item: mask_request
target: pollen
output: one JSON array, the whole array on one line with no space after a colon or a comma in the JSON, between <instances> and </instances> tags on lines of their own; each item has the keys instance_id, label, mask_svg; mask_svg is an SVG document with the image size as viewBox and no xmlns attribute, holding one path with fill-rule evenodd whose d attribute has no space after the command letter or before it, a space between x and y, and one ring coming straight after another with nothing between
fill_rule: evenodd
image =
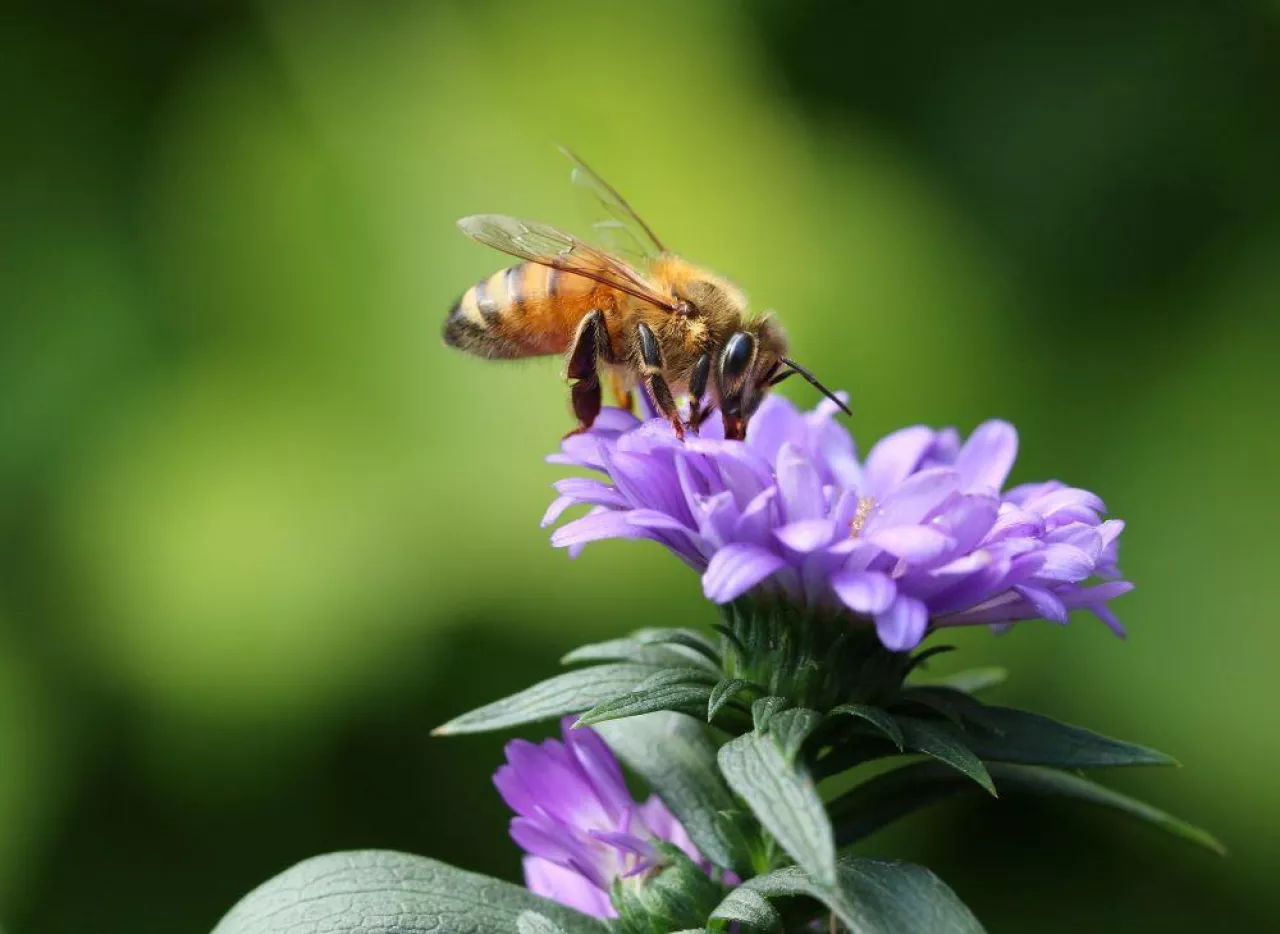
<instances>
[{"instance_id":1,"label":"pollen","mask_svg":"<svg viewBox=\"0 0 1280 934\"><path fill-rule=\"evenodd\" d=\"M850 525L850 538L858 537L875 507L876 503L873 498L859 496L856 511Z\"/></svg>"}]
</instances>

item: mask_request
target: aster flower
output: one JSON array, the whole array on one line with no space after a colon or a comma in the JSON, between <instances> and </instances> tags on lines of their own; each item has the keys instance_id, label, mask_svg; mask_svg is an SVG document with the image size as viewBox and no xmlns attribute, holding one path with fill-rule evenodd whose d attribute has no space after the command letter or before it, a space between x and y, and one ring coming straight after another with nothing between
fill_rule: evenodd
<instances>
[{"instance_id":1,"label":"aster flower","mask_svg":"<svg viewBox=\"0 0 1280 934\"><path fill-rule=\"evenodd\" d=\"M527 853L523 861L527 887L535 893L599 918L616 917L609 893L614 880L638 876L657 866L661 857L654 844L659 840L675 845L695 862L709 869L682 826L656 795L637 805L627 788L618 761L596 732L588 728L571 729L576 717L562 720L562 740L549 739L540 745L517 739L506 746L506 763L494 774L494 782L506 803L518 814L510 823L511 838Z\"/></svg>"},{"instance_id":2,"label":"aster flower","mask_svg":"<svg viewBox=\"0 0 1280 934\"><path fill-rule=\"evenodd\" d=\"M1107 603L1133 586L1120 578L1115 553L1123 522L1103 519L1104 503L1093 493L1054 481L1002 489L1017 454L1017 433L1007 422L987 421L963 443L955 429L906 428L885 437L860 461L849 433L832 417L836 407L827 400L806 414L780 396L771 396L754 416L746 442L724 441L717 426L709 423L703 436L679 443L662 420L641 421L621 410L605 409L590 432L567 438L549 462L598 470L606 479L572 477L554 484L559 494L542 521L550 526L571 506L588 505L589 513L556 529L551 541L574 555L588 542L610 538L655 539L701 574L705 596L722 605L745 595L782 599L821 615L846 615L873 623L883 645L896 652L914 648L932 628L983 623L1001 629L1016 621L1041 618L1064 624L1071 609L1089 609L1119 635L1124 631Z\"/></svg>"}]
</instances>

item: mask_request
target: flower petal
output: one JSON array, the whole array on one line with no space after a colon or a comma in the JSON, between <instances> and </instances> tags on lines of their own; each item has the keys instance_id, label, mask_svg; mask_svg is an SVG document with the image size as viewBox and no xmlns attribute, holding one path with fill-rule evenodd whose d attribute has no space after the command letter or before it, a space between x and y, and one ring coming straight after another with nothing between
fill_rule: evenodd
<instances>
[{"instance_id":1,"label":"flower petal","mask_svg":"<svg viewBox=\"0 0 1280 934\"><path fill-rule=\"evenodd\" d=\"M523 864L526 887L535 894L555 901L591 916L603 919L613 918L617 916L607 893L573 870L536 856L525 856Z\"/></svg>"},{"instance_id":2,"label":"flower petal","mask_svg":"<svg viewBox=\"0 0 1280 934\"><path fill-rule=\"evenodd\" d=\"M926 606L922 601L899 594L889 608L875 617L877 633L883 645L892 651L907 651L919 644L926 631L928 623L928 615Z\"/></svg>"},{"instance_id":3,"label":"flower petal","mask_svg":"<svg viewBox=\"0 0 1280 934\"><path fill-rule=\"evenodd\" d=\"M793 522L798 520L820 518L825 514L825 501L821 479L811 460L804 452L790 443L785 443L779 451L776 471L780 500L786 519Z\"/></svg>"},{"instance_id":4,"label":"flower petal","mask_svg":"<svg viewBox=\"0 0 1280 934\"><path fill-rule=\"evenodd\" d=\"M1054 581L1073 582L1084 580L1093 573L1094 563L1089 554L1074 545L1062 543L1052 543L1045 546L1039 554L1043 557L1043 564L1036 574L1037 578Z\"/></svg>"},{"instance_id":5,"label":"flower petal","mask_svg":"<svg viewBox=\"0 0 1280 934\"><path fill-rule=\"evenodd\" d=\"M1024 598L1046 619L1055 623L1064 624L1068 621L1068 612L1062 600L1049 589L1030 585L1018 585L1013 589Z\"/></svg>"},{"instance_id":6,"label":"flower petal","mask_svg":"<svg viewBox=\"0 0 1280 934\"><path fill-rule=\"evenodd\" d=\"M913 426L893 433L880 440L870 451L863 469L866 490L859 492L878 499L883 497L916 470L920 460L934 442L934 431L924 426Z\"/></svg>"},{"instance_id":7,"label":"flower petal","mask_svg":"<svg viewBox=\"0 0 1280 934\"><path fill-rule=\"evenodd\" d=\"M785 566L787 562L777 555L761 547L744 543L736 543L723 548L714 555L702 577L704 593L707 598L717 603L726 603L736 598Z\"/></svg>"},{"instance_id":8,"label":"flower petal","mask_svg":"<svg viewBox=\"0 0 1280 934\"><path fill-rule=\"evenodd\" d=\"M921 522L960 487L960 477L955 471L948 468L932 468L914 474L894 489L880 502L867 523L867 529L879 526L904 525Z\"/></svg>"},{"instance_id":9,"label":"flower petal","mask_svg":"<svg viewBox=\"0 0 1280 934\"><path fill-rule=\"evenodd\" d=\"M565 547L610 538L620 538L631 539L651 537L647 531L628 522L628 512L608 510L591 514L564 525L555 531L551 537L551 544L555 547Z\"/></svg>"},{"instance_id":10,"label":"flower petal","mask_svg":"<svg viewBox=\"0 0 1280 934\"><path fill-rule=\"evenodd\" d=\"M895 556L914 563L922 563L932 561L954 548L956 544L954 539L934 528L917 525L905 525L879 529L864 536L866 540Z\"/></svg>"},{"instance_id":11,"label":"flower petal","mask_svg":"<svg viewBox=\"0 0 1280 934\"><path fill-rule=\"evenodd\" d=\"M786 546L800 553L809 553L830 544L835 535L835 525L831 520L818 518L801 520L789 523L776 530L774 534Z\"/></svg>"},{"instance_id":12,"label":"flower petal","mask_svg":"<svg viewBox=\"0 0 1280 934\"><path fill-rule=\"evenodd\" d=\"M1018 447L1018 437L1013 425L1003 421L993 420L980 425L972 434L961 449L955 461L955 468L961 477L965 490L987 490L998 492L1005 482L1016 458Z\"/></svg>"},{"instance_id":13,"label":"flower petal","mask_svg":"<svg viewBox=\"0 0 1280 934\"><path fill-rule=\"evenodd\" d=\"M897 587L888 575L879 572L857 571L844 571L836 574L832 579L832 585L837 595L845 605L856 612L868 615L875 615L887 611L897 595Z\"/></svg>"}]
</instances>

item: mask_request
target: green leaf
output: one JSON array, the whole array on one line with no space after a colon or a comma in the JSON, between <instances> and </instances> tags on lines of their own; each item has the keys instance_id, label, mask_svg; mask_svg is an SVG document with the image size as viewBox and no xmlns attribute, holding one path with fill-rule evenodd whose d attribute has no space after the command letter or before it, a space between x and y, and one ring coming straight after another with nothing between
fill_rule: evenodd
<instances>
[{"instance_id":1,"label":"green leaf","mask_svg":"<svg viewBox=\"0 0 1280 934\"><path fill-rule=\"evenodd\" d=\"M681 823L700 852L718 866L745 872L751 860L738 842L725 836L717 813L735 808L735 801L718 769L715 744L702 723L680 714L659 712L601 724L599 732L621 761L647 783Z\"/></svg>"},{"instance_id":2,"label":"green leaf","mask_svg":"<svg viewBox=\"0 0 1280 934\"><path fill-rule=\"evenodd\" d=\"M621 663L594 666L561 674L508 697L464 714L433 730L433 735L456 735L494 730L579 713L603 701L631 690L654 674L654 668L647 665Z\"/></svg>"},{"instance_id":3,"label":"green leaf","mask_svg":"<svg viewBox=\"0 0 1280 934\"><path fill-rule=\"evenodd\" d=\"M804 768L789 761L772 737L750 732L721 746L718 756L720 769L731 789L745 801L762 825L797 863L807 869L816 880L829 885L835 883L835 853L831 827L823 804L812 778Z\"/></svg>"},{"instance_id":4,"label":"green leaf","mask_svg":"<svg viewBox=\"0 0 1280 934\"><path fill-rule=\"evenodd\" d=\"M607 721L659 711L671 711L701 716L706 707L716 679L715 675L703 669L685 668L670 668L653 673L630 691L599 703L581 715L576 725L593 725Z\"/></svg>"},{"instance_id":5,"label":"green leaf","mask_svg":"<svg viewBox=\"0 0 1280 934\"><path fill-rule=\"evenodd\" d=\"M983 705L981 717L981 727L970 731L965 737L969 747L982 759L1072 769L1144 765L1176 765L1175 760L1153 749L1115 739L1029 712L1002 707Z\"/></svg>"},{"instance_id":6,"label":"green leaf","mask_svg":"<svg viewBox=\"0 0 1280 934\"><path fill-rule=\"evenodd\" d=\"M880 708L862 704L842 704L829 711L829 716L845 715L863 719L876 727L901 750L904 748L904 739L901 730L892 716Z\"/></svg>"},{"instance_id":7,"label":"green leaf","mask_svg":"<svg viewBox=\"0 0 1280 934\"><path fill-rule=\"evenodd\" d=\"M825 904L849 930L850 934L976 934L983 934L983 927L950 888L926 868L905 862L857 857L847 857L839 861L836 885L817 884L801 867L786 867L748 881L743 886L769 898L792 896L808 896Z\"/></svg>"},{"instance_id":8,"label":"green leaf","mask_svg":"<svg viewBox=\"0 0 1280 934\"><path fill-rule=\"evenodd\" d=\"M755 729L758 733L767 731L770 719L778 712L789 706L789 702L786 698L774 696L757 699L752 706L752 715Z\"/></svg>"},{"instance_id":9,"label":"green leaf","mask_svg":"<svg viewBox=\"0 0 1280 934\"><path fill-rule=\"evenodd\" d=\"M608 934L602 922L535 895L524 888L478 874L463 871L433 860L390 851L357 851L319 856L295 865L245 896L218 924L213 934L383 934L393 930L398 934L447 934L478 931L515 932L520 915L533 911L552 922L565 934Z\"/></svg>"},{"instance_id":10,"label":"green leaf","mask_svg":"<svg viewBox=\"0 0 1280 934\"><path fill-rule=\"evenodd\" d=\"M544 916L532 911L524 911L516 919L517 934L564 934L563 930Z\"/></svg>"},{"instance_id":11,"label":"green leaf","mask_svg":"<svg viewBox=\"0 0 1280 934\"><path fill-rule=\"evenodd\" d=\"M712 913L711 920L741 923L758 930L769 931L780 931L782 927L782 917L779 911L759 892L747 887L739 887L730 892Z\"/></svg>"},{"instance_id":12,"label":"green leaf","mask_svg":"<svg viewBox=\"0 0 1280 934\"><path fill-rule=\"evenodd\" d=\"M626 637L580 646L563 656L560 661L564 665L585 662L621 661L660 667L674 667L702 663L701 657L691 658L689 654L672 647L642 642L632 637Z\"/></svg>"},{"instance_id":13,"label":"green leaf","mask_svg":"<svg viewBox=\"0 0 1280 934\"><path fill-rule=\"evenodd\" d=\"M982 762L966 744L966 740L953 728L946 724L929 722L907 717L899 717L898 722L902 730L906 748L928 755L943 762L977 782L993 796L998 795L989 774Z\"/></svg>"},{"instance_id":14,"label":"green leaf","mask_svg":"<svg viewBox=\"0 0 1280 934\"><path fill-rule=\"evenodd\" d=\"M705 634L696 630L687 628L650 628L637 631L633 636L639 642L650 645L668 645L685 649L692 653L690 657L697 656L700 663L713 670L720 671L722 666L722 659L714 642Z\"/></svg>"},{"instance_id":15,"label":"green leaf","mask_svg":"<svg viewBox=\"0 0 1280 934\"><path fill-rule=\"evenodd\" d=\"M895 708L900 705L913 705L943 717L958 729L965 730L966 726L967 714L979 715L984 706L980 702L966 694L949 688L935 687L917 687L904 689L895 703Z\"/></svg>"},{"instance_id":16,"label":"green leaf","mask_svg":"<svg viewBox=\"0 0 1280 934\"><path fill-rule=\"evenodd\" d=\"M777 743L785 758L790 762L794 763L805 741L821 723L823 719L822 715L815 711L803 708L794 708L776 713L769 721L768 735Z\"/></svg>"},{"instance_id":17,"label":"green leaf","mask_svg":"<svg viewBox=\"0 0 1280 934\"><path fill-rule=\"evenodd\" d=\"M752 681L734 678L721 680L715 685L709 698L706 718L709 723L713 721L716 715L724 705L730 702L739 694L751 688L756 688Z\"/></svg>"},{"instance_id":18,"label":"green leaf","mask_svg":"<svg viewBox=\"0 0 1280 934\"><path fill-rule=\"evenodd\" d=\"M972 784L949 768L935 762L917 762L874 777L852 789L830 805L838 847L852 844L896 820L938 801L973 789ZM1005 793L1048 795L1069 798L1120 811L1152 824L1170 833L1221 854L1226 850L1211 834L1147 804L1076 775L1045 767L997 763L991 763L989 769L1000 790Z\"/></svg>"},{"instance_id":19,"label":"green leaf","mask_svg":"<svg viewBox=\"0 0 1280 934\"><path fill-rule=\"evenodd\" d=\"M930 686L949 687L968 694L975 694L1003 683L1008 677L1007 669L995 666L970 669L938 678L920 682L920 686Z\"/></svg>"}]
</instances>

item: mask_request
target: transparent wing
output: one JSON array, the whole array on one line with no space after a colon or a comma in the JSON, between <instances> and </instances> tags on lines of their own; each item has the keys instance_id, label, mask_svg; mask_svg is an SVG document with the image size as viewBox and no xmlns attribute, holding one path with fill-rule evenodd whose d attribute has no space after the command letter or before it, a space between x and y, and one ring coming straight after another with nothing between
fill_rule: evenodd
<instances>
[{"instance_id":1,"label":"transparent wing","mask_svg":"<svg viewBox=\"0 0 1280 934\"><path fill-rule=\"evenodd\" d=\"M486 214L467 217L458 221L459 228L475 240L516 257L595 280L633 295L656 306L675 311L677 307L672 296L664 293L631 265L612 255L551 226L536 222L519 220L505 215Z\"/></svg>"},{"instance_id":2,"label":"transparent wing","mask_svg":"<svg viewBox=\"0 0 1280 934\"><path fill-rule=\"evenodd\" d=\"M562 146L561 151L573 164L570 181L579 189L589 194L606 213L606 218L594 224L593 228L603 243L624 254L646 257L666 252L665 247L650 227L615 189L601 178L575 154Z\"/></svg>"}]
</instances>

